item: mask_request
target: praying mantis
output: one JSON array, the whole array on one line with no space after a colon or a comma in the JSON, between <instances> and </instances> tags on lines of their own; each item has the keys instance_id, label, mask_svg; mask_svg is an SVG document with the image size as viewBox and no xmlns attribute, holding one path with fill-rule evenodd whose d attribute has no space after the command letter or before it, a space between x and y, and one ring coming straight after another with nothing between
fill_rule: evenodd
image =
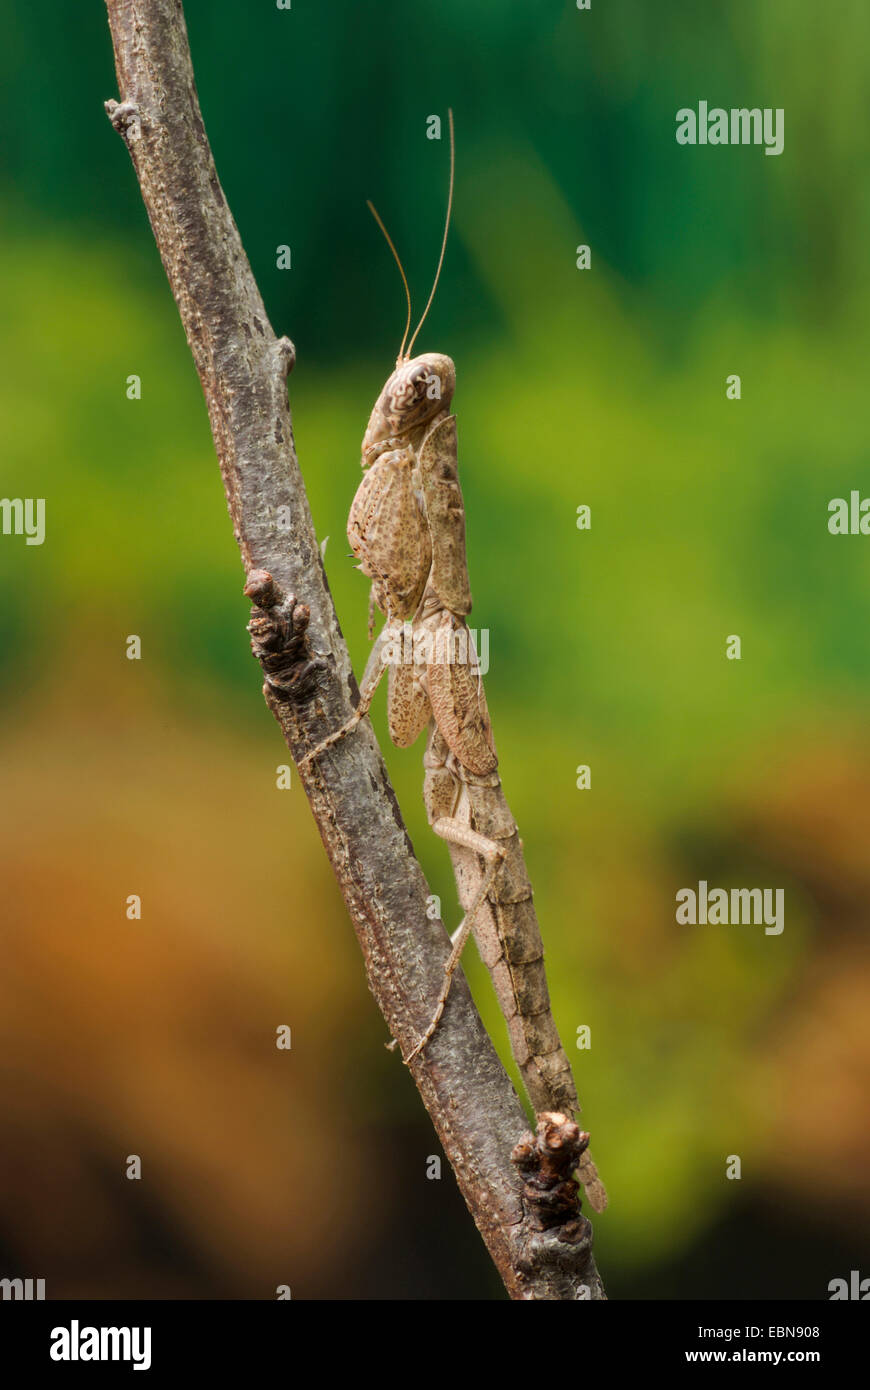
<instances>
[{"instance_id":1,"label":"praying mantis","mask_svg":"<svg viewBox=\"0 0 870 1390\"><path fill-rule=\"evenodd\" d=\"M449 193L441 254L428 304L406 349L411 320L410 290L399 256L376 210L369 204L398 264L406 292L408 315L396 366L377 399L362 442L363 477L350 509L347 533L361 571L371 580L370 639L376 607L387 619L368 660L354 717L307 753L302 763L315 760L366 717L381 678L388 671L388 723L392 742L408 748L428 728L424 760L424 800L430 827L448 845L464 917L452 938L442 986L429 1025L405 1061L409 1062L425 1047L440 1022L462 952L473 931L509 1029L512 1050L534 1110L570 1116L580 1108L571 1068L552 1016L540 932L518 830L502 789L492 730L472 639L465 621L472 605L466 557L464 505L458 477L456 417L449 412L455 387L455 363L439 352L410 356L435 294L445 253L453 196L455 156L453 117L449 111L451 160ZM577 1173L594 1210L604 1210L606 1194L588 1150L580 1157Z\"/></svg>"}]
</instances>

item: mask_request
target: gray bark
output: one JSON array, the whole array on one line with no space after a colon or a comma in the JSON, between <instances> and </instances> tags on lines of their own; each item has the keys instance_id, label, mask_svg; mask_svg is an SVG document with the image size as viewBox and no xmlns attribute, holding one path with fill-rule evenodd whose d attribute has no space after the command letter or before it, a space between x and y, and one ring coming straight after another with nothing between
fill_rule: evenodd
<instances>
[{"instance_id":1,"label":"gray bark","mask_svg":"<svg viewBox=\"0 0 870 1390\"><path fill-rule=\"evenodd\" d=\"M181 0L107 0L120 100L106 102L107 113L129 150L156 241L201 380L233 525L255 608L252 631L268 674L271 650L273 684L265 687L266 697L296 763L328 732L347 721L357 698L357 688L323 568L295 450L286 382L296 354L289 338L275 338L217 175L197 98ZM366 722L299 774L360 944L372 992L403 1055L409 1054L428 1021L440 987L449 943L442 924L426 917L427 886L417 863L374 735ZM510 1154L527 1127L521 1104L504 1071L462 979L457 979L437 1034L409 1067L475 1221L512 1298L559 1298L604 1297L591 1255L589 1223L560 1232L537 1230ZM278 530L279 507L293 520L289 530Z\"/></svg>"}]
</instances>

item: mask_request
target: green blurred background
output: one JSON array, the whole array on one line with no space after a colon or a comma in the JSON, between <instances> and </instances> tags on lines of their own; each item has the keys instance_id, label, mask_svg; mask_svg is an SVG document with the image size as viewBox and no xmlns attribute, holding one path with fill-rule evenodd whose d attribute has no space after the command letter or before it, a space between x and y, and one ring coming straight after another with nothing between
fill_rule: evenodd
<instances>
[{"instance_id":1,"label":"green blurred background","mask_svg":"<svg viewBox=\"0 0 870 1390\"><path fill-rule=\"evenodd\" d=\"M568 1043L611 1207L595 1224L599 1262L611 1297L820 1297L867 1254L870 755L867 539L827 533L827 501L870 486L866 440L868 172L866 4L698 4L442 2L432 5L190 0L185 5L203 113L218 169L275 328L298 346L290 394L299 454L339 613L358 671L366 659L367 585L346 556L345 517L359 477L359 441L402 334L402 286L364 201L374 199L405 259L417 306L425 301L441 235L447 144L426 140L426 116L456 110L456 217L441 287L418 347L453 355L476 626L491 630L488 694L507 792L523 835L545 937L556 1018ZM435 1136L367 991L357 946L300 788L275 789L284 750L248 650L242 581L200 389L124 148L101 108L117 91L103 5L11 6L2 16L2 496L46 497L46 544L0 537L3 706L0 1275L46 1277L48 1297L268 1297L288 1283L295 1297L492 1298L503 1294L451 1178L425 1179ZM699 881L786 889L786 931L675 925L675 891ZM674 113L699 102L785 108L785 151L677 146ZM429 834L422 808L420 752L390 749L380 702L375 719L417 851L451 927L460 920L447 853ZM507 1040L483 970L470 951L466 972L503 1056ZM142 923L125 920L127 894L143 896ZM742 375L743 400L726 401L725 376ZM142 636L143 660L125 660L127 634ZM129 1153L142 1155L143 1181L124 1178ZM727 635L742 636L743 660L725 660ZM577 244L592 245L592 270L575 269ZM725 1180L727 1155L742 1156L742 1181ZM292 1051L275 1050L278 1024L292 1026ZM571 1046L579 1025L592 1027L591 1051ZM592 506L592 531L575 528L579 504ZM292 246L292 271L276 269L278 245ZM592 766L591 790L574 787L579 763ZM142 400L125 399L129 374L142 377Z\"/></svg>"}]
</instances>

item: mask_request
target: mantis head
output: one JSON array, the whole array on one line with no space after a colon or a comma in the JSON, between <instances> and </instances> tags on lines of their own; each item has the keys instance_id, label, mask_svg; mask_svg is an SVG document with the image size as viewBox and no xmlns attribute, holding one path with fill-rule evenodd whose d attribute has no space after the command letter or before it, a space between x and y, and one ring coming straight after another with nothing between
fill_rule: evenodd
<instances>
[{"instance_id":1,"label":"mantis head","mask_svg":"<svg viewBox=\"0 0 870 1390\"><path fill-rule=\"evenodd\" d=\"M375 405L362 444L363 461L366 465L387 448L395 448L395 442L423 430L433 419L449 410L455 387L455 367L451 358L441 353L428 353L400 362L385 384Z\"/></svg>"}]
</instances>

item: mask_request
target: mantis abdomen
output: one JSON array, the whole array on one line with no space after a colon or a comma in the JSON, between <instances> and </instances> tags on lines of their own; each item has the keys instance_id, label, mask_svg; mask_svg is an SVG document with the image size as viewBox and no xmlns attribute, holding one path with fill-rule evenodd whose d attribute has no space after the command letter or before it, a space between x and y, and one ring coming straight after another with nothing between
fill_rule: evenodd
<instances>
[{"instance_id":1,"label":"mantis abdomen","mask_svg":"<svg viewBox=\"0 0 870 1390\"><path fill-rule=\"evenodd\" d=\"M470 921L480 955L488 970L507 1026L512 1050L534 1112L560 1112L571 1117L580 1107L570 1063L563 1047L552 1012L544 963L544 949L518 830L496 771L477 776L451 762L448 746L433 719L425 756L424 798L431 824L448 844L461 905ZM603 1211L608 1198L588 1150L580 1160L578 1175L594 1208ZM465 824L471 832L465 844L457 827ZM488 879L485 895L481 897L482 884ZM487 859L493 870L487 875Z\"/></svg>"}]
</instances>

